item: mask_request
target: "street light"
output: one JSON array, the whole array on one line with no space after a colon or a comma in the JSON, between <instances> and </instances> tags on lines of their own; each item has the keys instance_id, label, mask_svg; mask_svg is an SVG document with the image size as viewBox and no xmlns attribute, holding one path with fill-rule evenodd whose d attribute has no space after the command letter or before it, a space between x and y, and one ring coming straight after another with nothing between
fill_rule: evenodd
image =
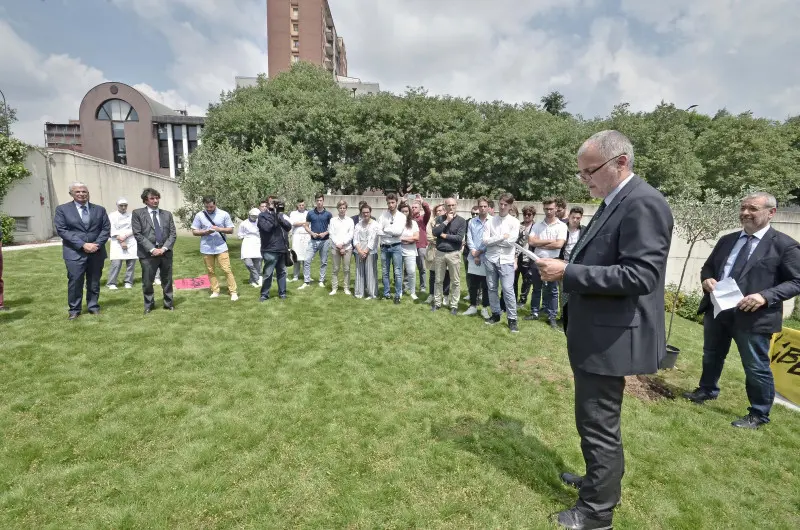
<instances>
[{"instance_id":1,"label":"street light","mask_svg":"<svg viewBox=\"0 0 800 530\"><path fill-rule=\"evenodd\" d=\"M699 104L695 104L691 105L684 110L689 111L699 106L697 105Z\"/></svg>"},{"instance_id":2,"label":"street light","mask_svg":"<svg viewBox=\"0 0 800 530\"><path fill-rule=\"evenodd\" d=\"M0 89L0 96L2 96L3 102L3 116L5 117L6 129L6 136L10 136L10 117L8 114L8 108L6 103L6 99L4 93Z\"/></svg>"},{"instance_id":3,"label":"street light","mask_svg":"<svg viewBox=\"0 0 800 530\"><path fill-rule=\"evenodd\" d=\"M351 89L353 94L353 98L357 97L356 96L356 94L357 88L355 87Z\"/></svg>"}]
</instances>

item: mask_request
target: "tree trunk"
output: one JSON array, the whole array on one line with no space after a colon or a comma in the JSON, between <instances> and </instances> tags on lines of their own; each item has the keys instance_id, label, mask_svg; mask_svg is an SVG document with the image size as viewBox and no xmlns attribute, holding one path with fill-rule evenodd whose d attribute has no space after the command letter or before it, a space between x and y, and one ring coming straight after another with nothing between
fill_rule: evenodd
<instances>
[{"instance_id":1,"label":"tree trunk","mask_svg":"<svg viewBox=\"0 0 800 530\"><path fill-rule=\"evenodd\" d=\"M681 275L679 281L676 292L673 298L673 303L672 305L668 331L666 339L668 344L669 339L671 335L672 326L674 317L677 306L678 298L681 291L682 284L684 279L686 270L690 259L693 248L697 240L695 238L690 244L687 254L687 256L684 262Z\"/></svg>"}]
</instances>

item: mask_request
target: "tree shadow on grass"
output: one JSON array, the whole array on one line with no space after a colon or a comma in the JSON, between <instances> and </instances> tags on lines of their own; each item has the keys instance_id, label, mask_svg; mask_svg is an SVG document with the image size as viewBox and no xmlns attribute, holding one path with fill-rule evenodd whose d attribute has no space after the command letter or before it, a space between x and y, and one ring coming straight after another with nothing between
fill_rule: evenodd
<instances>
[{"instance_id":1,"label":"tree shadow on grass","mask_svg":"<svg viewBox=\"0 0 800 530\"><path fill-rule=\"evenodd\" d=\"M559 474L567 468L560 456L538 439L523 432L523 421L495 412L484 422L469 416L460 417L452 424L434 424L431 428L432 434L436 440L454 442L459 448L474 454L531 489L561 504L570 505L575 502L575 494L570 492L559 480Z\"/></svg>"},{"instance_id":2,"label":"tree shadow on grass","mask_svg":"<svg viewBox=\"0 0 800 530\"><path fill-rule=\"evenodd\" d=\"M11 307L8 311L0 312L0 323L6 323L23 319L27 315L31 312L27 310L21 310Z\"/></svg>"}]
</instances>

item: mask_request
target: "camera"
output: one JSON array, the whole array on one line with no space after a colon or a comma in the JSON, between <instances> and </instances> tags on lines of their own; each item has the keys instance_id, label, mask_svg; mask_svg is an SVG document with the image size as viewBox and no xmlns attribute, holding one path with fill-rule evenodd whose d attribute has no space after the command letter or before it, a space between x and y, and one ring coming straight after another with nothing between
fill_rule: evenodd
<instances>
[{"instance_id":1,"label":"camera","mask_svg":"<svg viewBox=\"0 0 800 530\"><path fill-rule=\"evenodd\" d=\"M273 203L273 207L275 212L277 213L281 213L285 211L285 204L283 201L279 200L275 200Z\"/></svg>"}]
</instances>

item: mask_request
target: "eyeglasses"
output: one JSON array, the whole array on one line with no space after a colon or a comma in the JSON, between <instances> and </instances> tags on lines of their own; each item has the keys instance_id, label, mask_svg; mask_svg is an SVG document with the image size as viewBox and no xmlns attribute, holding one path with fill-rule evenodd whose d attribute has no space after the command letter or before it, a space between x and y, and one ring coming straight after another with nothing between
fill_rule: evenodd
<instances>
[{"instance_id":1,"label":"eyeglasses","mask_svg":"<svg viewBox=\"0 0 800 530\"><path fill-rule=\"evenodd\" d=\"M594 174L604 167L610 162L620 157L620 156L627 155L627 153L621 153L607 160L602 164L593 170L587 171L586 170L576 173L575 177L585 182L589 181Z\"/></svg>"}]
</instances>

